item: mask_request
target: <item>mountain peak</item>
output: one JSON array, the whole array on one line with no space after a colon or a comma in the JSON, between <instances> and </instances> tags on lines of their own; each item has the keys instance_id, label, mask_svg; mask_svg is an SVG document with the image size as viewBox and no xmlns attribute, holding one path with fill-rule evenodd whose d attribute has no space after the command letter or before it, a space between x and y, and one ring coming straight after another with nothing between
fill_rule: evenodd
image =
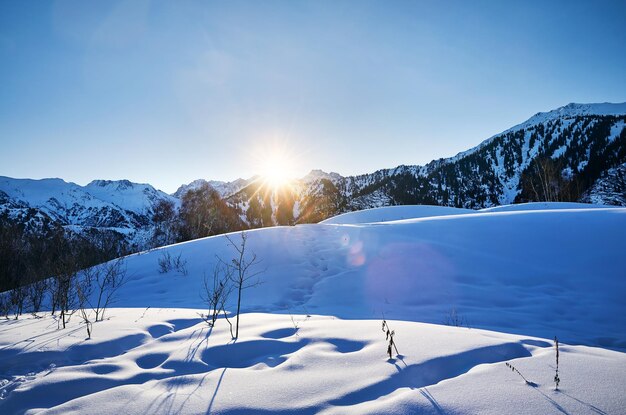
<instances>
[{"instance_id":1,"label":"mountain peak","mask_svg":"<svg viewBox=\"0 0 626 415\"><path fill-rule=\"evenodd\" d=\"M89 183L86 187L103 187L111 188L117 190L122 190L131 189L135 187L135 183L125 179L120 180L94 180Z\"/></svg>"},{"instance_id":2,"label":"mountain peak","mask_svg":"<svg viewBox=\"0 0 626 415\"><path fill-rule=\"evenodd\" d=\"M341 180L342 176L335 172L328 173L320 169L313 169L306 175L301 179L303 182L308 183L316 180L325 179L332 181Z\"/></svg>"},{"instance_id":3,"label":"mountain peak","mask_svg":"<svg viewBox=\"0 0 626 415\"><path fill-rule=\"evenodd\" d=\"M626 115L626 102L622 103L594 103L582 104L573 102L563 106L547 112L539 112L520 125L513 127L513 129L521 126L524 127L529 125L543 122L560 117L569 117L589 115L597 115L601 116L616 115Z\"/></svg>"},{"instance_id":4,"label":"mountain peak","mask_svg":"<svg viewBox=\"0 0 626 415\"><path fill-rule=\"evenodd\" d=\"M217 181L214 180L208 181L204 179L197 179L187 184L182 185L171 195L179 199L188 191L197 189L204 185L208 185L219 193L221 197L225 197L230 196L249 184L253 179L246 180L239 178L231 182Z\"/></svg>"}]
</instances>

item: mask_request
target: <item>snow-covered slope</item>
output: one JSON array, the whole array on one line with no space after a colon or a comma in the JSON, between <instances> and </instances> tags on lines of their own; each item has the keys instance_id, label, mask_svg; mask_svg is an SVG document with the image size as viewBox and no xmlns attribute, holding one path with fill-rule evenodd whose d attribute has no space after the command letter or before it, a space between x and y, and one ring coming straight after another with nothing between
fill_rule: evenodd
<instances>
[{"instance_id":1,"label":"snow-covered slope","mask_svg":"<svg viewBox=\"0 0 626 415\"><path fill-rule=\"evenodd\" d=\"M626 102L624 103L593 103L587 104L571 103L547 112L540 112L534 115L527 120L491 137L484 141L478 146L460 153L450 160L459 159L467 155L474 153L495 139L499 136L524 130L553 121L573 119L578 117L593 116L622 116L626 114Z\"/></svg>"},{"instance_id":2,"label":"snow-covered slope","mask_svg":"<svg viewBox=\"0 0 626 415\"><path fill-rule=\"evenodd\" d=\"M410 204L425 203L470 208L481 208L513 203L522 196L522 178L532 172L534 161L541 157L548 157L556 163L562 173L570 179L576 179L580 191L588 193L587 201L591 200L595 203L613 204L617 200L611 192L597 192L593 186L602 174L626 161L626 103L578 104L573 103L549 112L539 113L522 123L489 138L475 147L449 158L436 160L424 166L400 166L393 169L380 170L371 174L344 178L344 182L338 185L350 204L356 199L356 208L376 207L377 205L364 206L361 200L371 194L378 192L387 197L387 204ZM578 200L584 195L570 195Z\"/></svg>"},{"instance_id":3,"label":"snow-covered slope","mask_svg":"<svg viewBox=\"0 0 626 415\"><path fill-rule=\"evenodd\" d=\"M598 209L604 209L612 207L607 205L583 203L565 202L530 202L532 203L527 203L507 205L503 205L479 210L479 212L502 212L523 211L534 210L532 211L549 210L580 209L584 210L600 208Z\"/></svg>"},{"instance_id":4,"label":"snow-covered slope","mask_svg":"<svg viewBox=\"0 0 626 415\"><path fill-rule=\"evenodd\" d=\"M152 206L160 199L176 200L148 184L139 184L124 180L115 181L103 180L95 180L85 186L81 186L58 179L43 179L39 180L25 179L16 179L0 176L0 190L13 199L23 202L34 208L41 208L48 211L57 216L62 216L66 214L63 210L67 211L74 207L84 207L88 209L100 209L109 208L127 211L142 215L150 213Z\"/></svg>"},{"instance_id":5,"label":"snow-covered slope","mask_svg":"<svg viewBox=\"0 0 626 415\"><path fill-rule=\"evenodd\" d=\"M106 180L94 180L84 187L85 191L96 198L110 203L141 215L151 215L153 207L159 200L168 200L177 204L177 200L156 189L148 184L143 184L133 183L127 180L112 181Z\"/></svg>"},{"instance_id":6,"label":"snow-covered slope","mask_svg":"<svg viewBox=\"0 0 626 415\"><path fill-rule=\"evenodd\" d=\"M245 292L243 307L246 311L329 314L345 318L379 318L383 313L391 318L441 324L454 308L474 327L549 338L556 335L569 342L626 350L626 303L622 300L626 292L626 263L622 243L626 228L626 208L548 209L540 205L541 210L524 210L436 216L360 225L326 224L271 228L249 231L248 248L262 258L263 284ZM211 275L217 254L227 261L234 252L222 235L176 245L132 256L127 259L128 273L133 277L120 293L119 307L203 307L199 294L204 274ZM187 261L188 276L182 276L173 271L168 274L159 274L158 261L166 251Z\"/></svg>"},{"instance_id":7,"label":"snow-covered slope","mask_svg":"<svg viewBox=\"0 0 626 415\"><path fill-rule=\"evenodd\" d=\"M621 413L626 404L626 339L625 268L622 242L626 229L626 208L596 208L567 204L533 204L516 209L475 212L424 207L391 208L369 211L389 222L373 222L367 212L337 219L330 223L249 230L246 251L259 255L262 284L243 291L240 338L232 341L228 323L221 317L212 329L200 318L205 309L200 296L205 274L211 276L217 255L228 262L234 252L224 236L205 238L129 256L125 260L128 282L119 289L118 308L108 310L106 321L94 323L92 340L85 340L85 328L75 316L66 330L57 330L58 322L52 317L0 321L0 413L104 414L185 413L240 414L244 413L401 414L413 413L502 414ZM160 273L158 262L167 254L182 258L187 272ZM387 343L380 323L386 317L399 352L386 357ZM551 339L556 335L561 341L559 364L560 388L554 391L555 351ZM463 328L428 324L446 322ZM504 365L508 361L521 375ZM237 243L239 234L229 235Z\"/></svg>"},{"instance_id":8,"label":"snow-covered slope","mask_svg":"<svg viewBox=\"0 0 626 415\"><path fill-rule=\"evenodd\" d=\"M388 207L367 209L343 214L330 218L321 222L323 224L352 224L367 223L386 222L398 220L453 215L473 213L474 210L438 206L418 205L406 205L404 206L392 206Z\"/></svg>"},{"instance_id":9,"label":"snow-covered slope","mask_svg":"<svg viewBox=\"0 0 626 415\"><path fill-rule=\"evenodd\" d=\"M316 169L311 171L306 175L299 180L305 183L309 183L323 179L329 180L333 182L339 182L344 178L336 172L327 173L318 169Z\"/></svg>"},{"instance_id":10,"label":"snow-covered slope","mask_svg":"<svg viewBox=\"0 0 626 415\"><path fill-rule=\"evenodd\" d=\"M589 203L602 203L610 205L622 206L626 206L626 162L602 172L602 175L586 193L581 201Z\"/></svg>"},{"instance_id":11,"label":"snow-covered slope","mask_svg":"<svg viewBox=\"0 0 626 415\"><path fill-rule=\"evenodd\" d=\"M588 116L592 115L605 116L617 116L626 114L626 103L596 103L590 104L571 103L548 112L541 112L536 114L525 122L516 126L504 132L519 130L535 124L539 124L551 120L562 118L571 118L581 116Z\"/></svg>"}]
</instances>

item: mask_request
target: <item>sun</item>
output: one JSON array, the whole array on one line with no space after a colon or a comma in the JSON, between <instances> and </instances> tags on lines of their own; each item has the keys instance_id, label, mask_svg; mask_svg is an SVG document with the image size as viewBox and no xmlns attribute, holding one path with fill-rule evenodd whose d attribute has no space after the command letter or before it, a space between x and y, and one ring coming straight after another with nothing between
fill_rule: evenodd
<instances>
[{"instance_id":1,"label":"sun","mask_svg":"<svg viewBox=\"0 0 626 415\"><path fill-rule=\"evenodd\" d=\"M275 190L285 187L293 180L295 168L295 157L282 147L271 147L261 152L259 161L260 169L260 180L268 187Z\"/></svg>"},{"instance_id":2,"label":"sun","mask_svg":"<svg viewBox=\"0 0 626 415\"><path fill-rule=\"evenodd\" d=\"M276 189L287 185L291 178L289 171L288 161L278 155L273 155L263 162L261 174L263 182L272 188Z\"/></svg>"}]
</instances>

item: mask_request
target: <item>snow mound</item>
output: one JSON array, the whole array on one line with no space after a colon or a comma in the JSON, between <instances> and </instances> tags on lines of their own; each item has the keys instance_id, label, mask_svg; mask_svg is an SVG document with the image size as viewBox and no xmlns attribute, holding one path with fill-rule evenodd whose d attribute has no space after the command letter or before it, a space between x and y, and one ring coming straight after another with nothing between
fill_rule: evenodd
<instances>
[{"instance_id":1,"label":"snow mound","mask_svg":"<svg viewBox=\"0 0 626 415\"><path fill-rule=\"evenodd\" d=\"M601 349L564 345L560 347L561 391L554 391L554 349L548 340L464 328L395 321L389 321L400 353L389 360L385 353L387 344L380 320L341 320L326 316L247 314L242 316L241 338L232 341L226 321L220 319L214 328L209 328L193 309L110 309L109 319L94 325L94 338L84 339L84 328L74 319L66 330L58 330L52 316L0 322L0 412L6 414L23 413L78 414L95 412L113 414L181 413L238 414L247 413L362 414L451 413L464 414L487 413L620 413L626 405L623 387L626 382L626 355ZM529 380L528 385L504 363L509 361Z\"/></svg>"},{"instance_id":2,"label":"snow mound","mask_svg":"<svg viewBox=\"0 0 626 415\"><path fill-rule=\"evenodd\" d=\"M404 205L400 206L392 206L368 209L341 214L325 220L319 223L326 224L354 224L384 222L407 219L452 215L472 213L476 211L467 209L439 206L417 205Z\"/></svg>"},{"instance_id":3,"label":"snow mound","mask_svg":"<svg viewBox=\"0 0 626 415\"><path fill-rule=\"evenodd\" d=\"M442 323L454 308L472 327L549 338L557 335L566 342L626 350L626 303L622 300L626 294L626 258L623 254L623 237L626 232L626 208L591 208L587 209L555 209L477 213L429 217L371 224L317 224L259 229L248 232L248 249L263 260L257 269L266 271L260 276L263 283L244 292L241 308L248 312L294 313L314 313L356 319L388 317L400 320ZM200 294L204 275L211 276L218 256L227 261L233 256L233 249L223 235L170 246L126 258L129 281L120 291L117 307L204 307ZM187 276L174 270L160 274L158 261L167 253L186 262ZM237 243L240 235L234 234L230 236Z\"/></svg>"}]
</instances>

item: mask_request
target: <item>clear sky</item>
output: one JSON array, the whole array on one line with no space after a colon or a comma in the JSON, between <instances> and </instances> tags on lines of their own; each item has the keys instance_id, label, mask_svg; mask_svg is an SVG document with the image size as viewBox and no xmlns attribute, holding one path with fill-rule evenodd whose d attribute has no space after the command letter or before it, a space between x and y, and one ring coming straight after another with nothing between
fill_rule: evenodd
<instances>
[{"instance_id":1,"label":"clear sky","mask_svg":"<svg viewBox=\"0 0 626 415\"><path fill-rule=\"evenodd\" d=\"M148 182L167 192L198 178L228 180L254 175L278 145L292 158L291 173L300 176L315 168L347 175L363 173L404 164L422 164L463 151L535 114L573 102L626 102L626 1L313 1L68 1L0 0L0 175L35 178L58 177L81 184L100 178Z\"/></svg>"}]
</instances>

